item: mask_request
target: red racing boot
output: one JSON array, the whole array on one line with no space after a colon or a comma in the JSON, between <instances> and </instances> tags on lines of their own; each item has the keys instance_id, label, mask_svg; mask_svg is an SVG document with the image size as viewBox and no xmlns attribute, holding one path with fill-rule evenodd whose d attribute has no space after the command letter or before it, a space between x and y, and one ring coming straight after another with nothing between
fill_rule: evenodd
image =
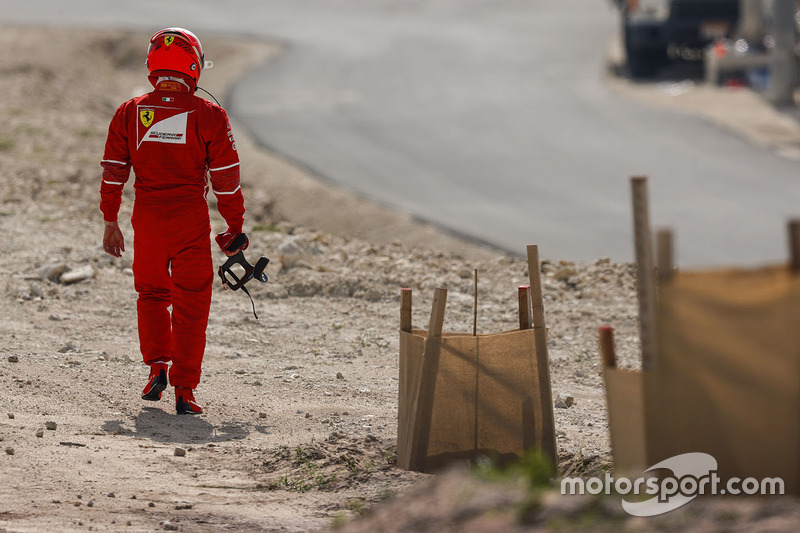
<instances>
[{"instance_id":1,"label":"red racing boot","mask_svg":"<svg viewBox=\"0 0 800 533\"><path fill-rule=\"evenodd\" d=\"M162 392L167 388L167 364L162 362L157 362L150 365L151 367L150 374L148 382L143 391L141 396L143 400L154 401L160 400Z\"/></svg>"},{"instance_id":2,"label":"red racing boot","mask_svg":"<svg viewBox=\"0 0 800 533\"><path fill-rule=\"evenodd\" d=\"M203 412L203 408L199 405L196 402L193 395L193 390L189 388L179 387L175 387L176 407L177 414L200 414Z\"/></svg>"}]
</instances>

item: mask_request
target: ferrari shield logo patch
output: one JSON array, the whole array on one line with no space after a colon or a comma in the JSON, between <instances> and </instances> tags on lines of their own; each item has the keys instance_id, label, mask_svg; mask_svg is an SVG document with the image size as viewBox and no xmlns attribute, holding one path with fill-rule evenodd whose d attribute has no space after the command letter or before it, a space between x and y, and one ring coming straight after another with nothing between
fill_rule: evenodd
<instances>
[{"instance_id":1,"label":"ferrari shield logo patch","mask_svg":"<svg viewBox=\"0 0 800 533\"><path fill-rule=\"evenodd\" d=\"M149 128L153 122L154 118L154 110L150 109L141 109L139 112L139 116L142 123L145 128Z\"/></svg>"},{"instance_id":2,"label":"ferrari shield logo patch","mask_svg":"<svg viewBox=\"0 0 800 533\"><path fill-rule=\"evenodd\" d=\"M190 111L186 111L179 107L155 106L142 106L137 109L139 120L136 124L137 149L141 148L142 144L146 142L155 142L165 144L186 144ZM159 114L156 118L156 109Z\"/></svg>"},{"instance_id":3,"label":"ferrari shield logo patch","mask_svg":"<svg viewBox=\"0 0 800 533\"><path fill-rule=\"evenodd\" d=\"M170 46L174 41L174 36L170 35L166 35L164 39L164 43L166 46Z\"/></svg>"}]
</instances>

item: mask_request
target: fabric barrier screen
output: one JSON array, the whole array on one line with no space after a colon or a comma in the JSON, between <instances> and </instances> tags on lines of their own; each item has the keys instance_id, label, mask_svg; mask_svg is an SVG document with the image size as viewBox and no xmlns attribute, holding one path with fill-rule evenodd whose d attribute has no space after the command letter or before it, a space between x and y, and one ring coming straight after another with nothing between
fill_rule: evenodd
<instances>
[{"instance_id":1,"label":"fabric barrier screen","mask_svg":"<svg viewBox=\"0 0 800 533\"><path fill-rule=\"evenodd\" d=\"M657 325L660 334L655 372L645 374L646 429L649 465L684 452L705 452L717 458L720 478L783 477L787 493L797 493L800 449L800 289L800 279L783 266L759 269L680 273L661 286Z\"/></svg>"},{"instance_id":2,"label":"fabric barrier screen","mask_svg":"<svg viewBox=\"0 0 800 533\"><path fill-rule=\"evenodd\" d=\"M535 336L544 334L543 330L536 328L489 335L476 335L445 333L440 337L428 338L425 331L400 332L400 360L398 430L398 467L428 472L434 471L453 461L472 460L484 455L503 461L519 457L529 448L536 447L549 451L548 442L554 442L554 430L543 423L545 410L549 408L552 421L552 401L549 384L541 385L547 374L541 371L539 365L548 363L537 359Z\"/></svg>"},{"instance_id":3,"label":"fabric barrier screen","mask_svg":"<svg viewBox=\"0 0 800 533\"><path fill-rule=\"evenodd\" d=\"M660 284L657 317L658 345L654 368L645 373L605 368L612 448L616 469L635 469L639 466L647 467L682 453L704 452L717 459L719 478L783 478L787 494L800 493L800 289L800 278L785 267L768 267L763 269L680 272Z\"/></svg>"},{"instance_id":4,"label":"fabric barrier screen","mask_svg":"<svg viewBox=\"0 0 800 533\"><path fill-rule=\"evenodd\" d=\"M647 459L645 439L643 376L641 372L614 368L606 368L604 372L608 410L608 416L612 455L614 463L615 474L638 474L647 469Z\"/></svg>"}]
</instances>

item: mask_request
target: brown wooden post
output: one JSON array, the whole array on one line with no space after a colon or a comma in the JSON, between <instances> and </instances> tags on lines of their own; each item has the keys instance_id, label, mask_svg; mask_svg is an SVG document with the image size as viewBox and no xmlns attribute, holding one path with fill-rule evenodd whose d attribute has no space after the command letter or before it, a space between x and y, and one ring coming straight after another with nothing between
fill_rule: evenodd
<instances>
[{"instance_id":1,"label":"brown wooden post","mask_svg":"<svg viewBox=\"0 0 800 533\"><path fill-rule=\"evenodd\" d=\"M411 438L410 469L425 472L432 417L441 346L441 340L446 303L447 290L438 287L435 291L421 371L417 397L414 403L414 420Z\"/></svg>"},{"instance_id":2,"label":"brown wooden post","mask_svg":"<svg viewBox=\"0 0 800 533\"><path fill-rule=\"evenodd\" d=\"M519 286L518 289L519 313L519 318L520 330L524 330L531 329L533 325L531 309L531 290L530 286Z\"/></svg>"},{"instance_id":3,"label":"brown wooden post","mask_svg":"<svg viewBox=\"0 0 800 533\"><path fill-rule=\"evenodd\" d=\"M651 370L655 367L656 361L655 348L657 344L657 333L655 323L656 304L655 283L652 238L649 213L647 186L647 178L642 176L631 177L634 229L634 238L638 277L637 289L639 306L639 314L642 369Z\"/></svg>"},{"instance_id":4,"label":"brown wooden post","mask_svg":"<svg viewBox=\"0 0 800 533\"><path fill-rule=\"evenodd\" d=\"M616 359L613 334L613 328L608 324L598 327L599 349L604 368L616 368Z\"/></svg>"},{"instance_id":5,"label":"brown wooden post","mask_svg":"<svg viewBox=\"0 0 800 533\"><path fill-rule=\"evenodd\" d=\"M549 357L541 281L539 254L537 245L527 245L527 258L529 273L533 328L535 332L534 336L538 381L538 390L534 392L533 399L535 406L542 415L542 420L535 420L536 435L542 454L550 459L556 469L558 464L558 458L555 437L555 428L553 402L549 364Z\"/></svg>"},{"instance_id":6,"label":"brown wooden post","mask_svg":"<svg viewBox=\"0 0 800 533\"><path fill-rule=\"evenodd\" d=\"M446 304L447 290L443 288L437 288L434 293L434 297L430 319L428 333L429 338L432 337L441 337L443 329L443 324Z\"/></svg>"},{"instance_id":7,"label":"brown wooden post","mask_svg":"<svg viewBox=\"0 0 800 533\"><path fill-rule=\"evenodd\" d=\"M674 270L674 260L673 233L669 228L664 228L657 231L656 236L657 261L658 269L658 277L660 282L665 282L672 278Z\"/></svg>"},{"instance_id":8,"label":"brown wooden post","mask_svg":"<svg viewBox=\"0 0 800 533\"><path fill-rule=\"evenodd\" d=\"M412 332L412 290L409 288L403 288L401 291L401 302L400 325L401 331L408 332Z\"/></svg>"},{"instance_id":9,"label":"brown wooden post","mask_svg":"<svg viewBox=\"0 0 800 533\"><path fill-rule=\"evenodd\" d=\"M800 273L800 219L791 219L788 227L789 233L790 259L790 266L793 272Z\"/></svg>"},{"instance_id":10,"label":"brown wooden post","mask_svg":"<svg viewBox=\"0 0 800 533\"><path fill-rule=\"evenodd\" d=\"M534 327L545 327L545 319L543 303L543 296L541 284L540 263L537 245L528 245L527 250L527 254L531 294L532 318Z\"/></svg>"}]
</instances>

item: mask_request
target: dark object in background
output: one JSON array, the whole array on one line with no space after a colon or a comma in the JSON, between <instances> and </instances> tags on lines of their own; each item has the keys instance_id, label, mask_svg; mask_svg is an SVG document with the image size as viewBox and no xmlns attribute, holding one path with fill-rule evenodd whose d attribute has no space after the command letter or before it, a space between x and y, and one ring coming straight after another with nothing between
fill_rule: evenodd
<instances>
[{"instance_id":1,"label":"dark object in background","mask_svg":"<svg viewBox=\"0 0 800 533\"><path fill-rule=\"evenodd\" d=\"M634 78L651 76L662 66L671 61L679 60L702 61L704 48L717 39L730 37L737 26L740 14L739 0L619 0L628 70Z\"/></svg>"}]
</instances>

